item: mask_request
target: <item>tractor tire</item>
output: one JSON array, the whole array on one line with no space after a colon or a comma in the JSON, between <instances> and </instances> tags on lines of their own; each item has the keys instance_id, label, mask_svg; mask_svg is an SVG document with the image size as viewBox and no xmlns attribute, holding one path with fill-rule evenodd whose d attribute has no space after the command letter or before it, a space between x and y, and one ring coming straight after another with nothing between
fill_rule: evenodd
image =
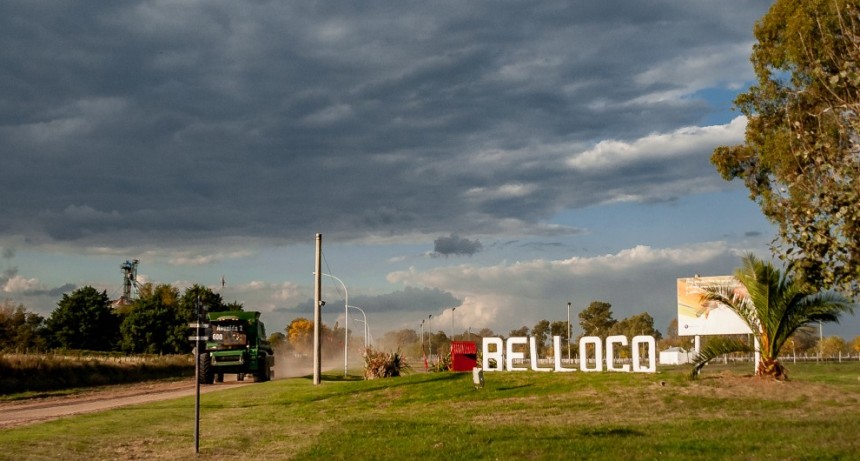
<instances>
[{"instance_id":1,"label":"tractor tire","mask_svg":"<svg viewBox=\"0 0 860 461\"><path fill-rule=\"evenodd\" d=\"M215 382L222 383L224 380L224 374L222 373L218 373L216 374L215 375Z\"/></svg>"},{"instance_id":2,"label":"tractor tire","mask_svg":"<svg viewBox=\"0 0 860 461\"><path fill-rule=\"evenodd\" d=\"M268 363L268 356L265 354L261 354L258 358L257 362L258 364L258 369L254 376L256 382L265 382L271 380L270 369Z\"/></svg>"},{"instance_id":3,"label":"tractor tire","mask_svg":"<svg viewBox=\"0 0 860 461\"><path fill-rule=\"evenodd\" d=\"M215 376L214 370L212 368L210 355L208 353L204 353L199 355L199 359L198 368L199 366L198 382L201 384L213 384Z\"/></svg>"}]
</instances>

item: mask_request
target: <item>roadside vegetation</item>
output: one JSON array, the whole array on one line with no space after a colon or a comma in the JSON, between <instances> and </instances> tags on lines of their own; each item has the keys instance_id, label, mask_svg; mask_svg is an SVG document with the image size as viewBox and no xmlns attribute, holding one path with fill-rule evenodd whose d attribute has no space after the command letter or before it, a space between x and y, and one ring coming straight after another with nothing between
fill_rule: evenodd
<instances>
[{"instance_id":1,"label":"roadside vegetation","mask_svg":"<svg viewBox=\"0 0 860 461\"><path fill-rule=\"evenodd\" d=\"M275 381L201 395L200 459L308 460L313 459L435 460L454 459L659 459L663 460L850 459L860 450L860 442L853 436L860 428L860 362L836 364L796 364L790 382L752 378L752 365L708 365L699 380L688 379L689 367L661 367L657 374L486 372L484 389L475 390L469 373L413 373L391 379L363 380L356 372L346 379L340 373L324 374L322 384L315 387L309 377ZM194 456L194 397L70 417L33 425L0 430L1 459L137 459L160 460L187 459Z\"/></svg>"},{"instance_id":2,"label":"roadside vegetation","mask_svg":"<svg viewBox=\"0 0 860 461\"><path fill-rule=\"evenodd\" d=\"M67 392L77 388L81 388L170 378L189 377L194 376L194 362L191 354L166 356L109 354L74 351L45 354L18 354L12 353L0 354L0 400L33 397L57 391Z\"/></svg>"}]
</instances>

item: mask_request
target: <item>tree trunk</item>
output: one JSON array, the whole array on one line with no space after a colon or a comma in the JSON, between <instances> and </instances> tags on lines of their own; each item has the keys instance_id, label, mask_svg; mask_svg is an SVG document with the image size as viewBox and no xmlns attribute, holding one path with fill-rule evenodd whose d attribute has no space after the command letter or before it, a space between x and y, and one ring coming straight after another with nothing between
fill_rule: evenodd
<instances>
[{"instance_id":1,"label":"tree trunk","mask_svg":"<svg viewBox=\"0 0 860 461\"><path fill-rule=\"evenodd\" d=\"M767 358L769 359L762 358L762 359L758 367L758 375L763 378L771 378L782 381L788 380L788 376L786 368L775 358Z\"/></svg>"}]
</instances>

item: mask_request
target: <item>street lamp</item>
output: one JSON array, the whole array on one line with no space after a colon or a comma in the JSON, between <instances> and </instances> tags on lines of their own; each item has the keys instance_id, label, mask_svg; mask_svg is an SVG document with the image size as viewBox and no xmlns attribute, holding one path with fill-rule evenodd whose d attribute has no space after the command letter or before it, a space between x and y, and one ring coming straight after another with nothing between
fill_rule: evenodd
<instances>
[{"instance_id":1,"label":"street lamp","mask_svg":"<svg viewBox=\"0 0 860 461\"><path fill-rule=\"evenodd\" d=\"M427 369L427 357L426 352L424 348L425 337L424 330L424 326L425 320L422 319L420 326L421 330L421 354L423 358L425 367L425 372Z\"/></svg>"},{"instance_id":2,"label":"street lamp","mask_svg":"<svg viewBox=\"0 0 860 461\"><path fill-rule=\"evenodd\" d=\"M365 312L359 307L351 305L347 307L353 308L359 310L362 314L364 318L364 332L365 346L365 350L367 350L368 346L368 327L367 318Z\"/></svg>"},{"instance_id":3,"label":"street lamp","mask_svg":"<svg viewBox=\"0 0 860 461\"><path fill-rule=\"evenodd\" d=\"M571 357L571 353L570 344L571 335L570 316L571 302L567 302L567 333L568 358L570 361Z\"/></svg>"},{"instance_id":4,"label":"street lamp","mask_svg":"<svg viewBox=\"0 0 860 461\"><path fill-rule=\"evenodd\" d=\"M345 294L345 327L344 354L344 376L347 376L348 358L348 332L349 328L348 319L348 292L346 287L343 281L336 277L329 274L323 273L321 274L331 278L339 282L343 286Z\"/></svg>"},{"instance_id":5,"label":"street lamp","mask_svg":"<svg viewBox=\"0 0 860 461\"><path fill-rule=\"evenodd\" d=\"M454 340L454 312L456 308L452 308L451 322L452 328L451 333L452 331L451 338L452 343Z\"/></svg>"},{"instance_id":6,"label":"street lamp","mask_svg":"<svg viewBox=\"0 0 860 461\"><path fill-rule=\"evenodd\" d=\"M424 322L426 322L422 319L420 326L421 330L421 350L422 356L424 353L424 344L425 340L424 335Z\"/></svg>"},{"instance_id":7,"label":"street lamp","mask_svg":"<svg viewBox=\"0 0 860 461\"><path fill-rule=\"evenodd\" d=\"M429 333L428 340L429 354L432 358L432 314L430 314L428 318L428 327Z\"/></svg>"}]
</instances>

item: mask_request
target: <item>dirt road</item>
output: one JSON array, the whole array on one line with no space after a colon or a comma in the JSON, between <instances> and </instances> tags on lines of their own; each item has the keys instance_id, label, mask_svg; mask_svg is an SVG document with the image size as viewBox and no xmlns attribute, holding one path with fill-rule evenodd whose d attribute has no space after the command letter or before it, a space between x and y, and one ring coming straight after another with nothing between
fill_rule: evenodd
<instances>
[{"instance_id":1,"label":"dirt road","mask_svg":"<svg viewBox=\"0 0 860 461\"><path fill-rule=\"evenodd\" d=\"M0 429L36 423L60 418L71 415L100 411L108 409L194 395L196 387L193 378L180 381L152 382L124 385L109 386L69 396L39 398L31 400L11 402L0 402ZM251 382L226 381L218 384L201 386L201 393L207 393L251 384Z\"/></svg>"}]
</instances>

